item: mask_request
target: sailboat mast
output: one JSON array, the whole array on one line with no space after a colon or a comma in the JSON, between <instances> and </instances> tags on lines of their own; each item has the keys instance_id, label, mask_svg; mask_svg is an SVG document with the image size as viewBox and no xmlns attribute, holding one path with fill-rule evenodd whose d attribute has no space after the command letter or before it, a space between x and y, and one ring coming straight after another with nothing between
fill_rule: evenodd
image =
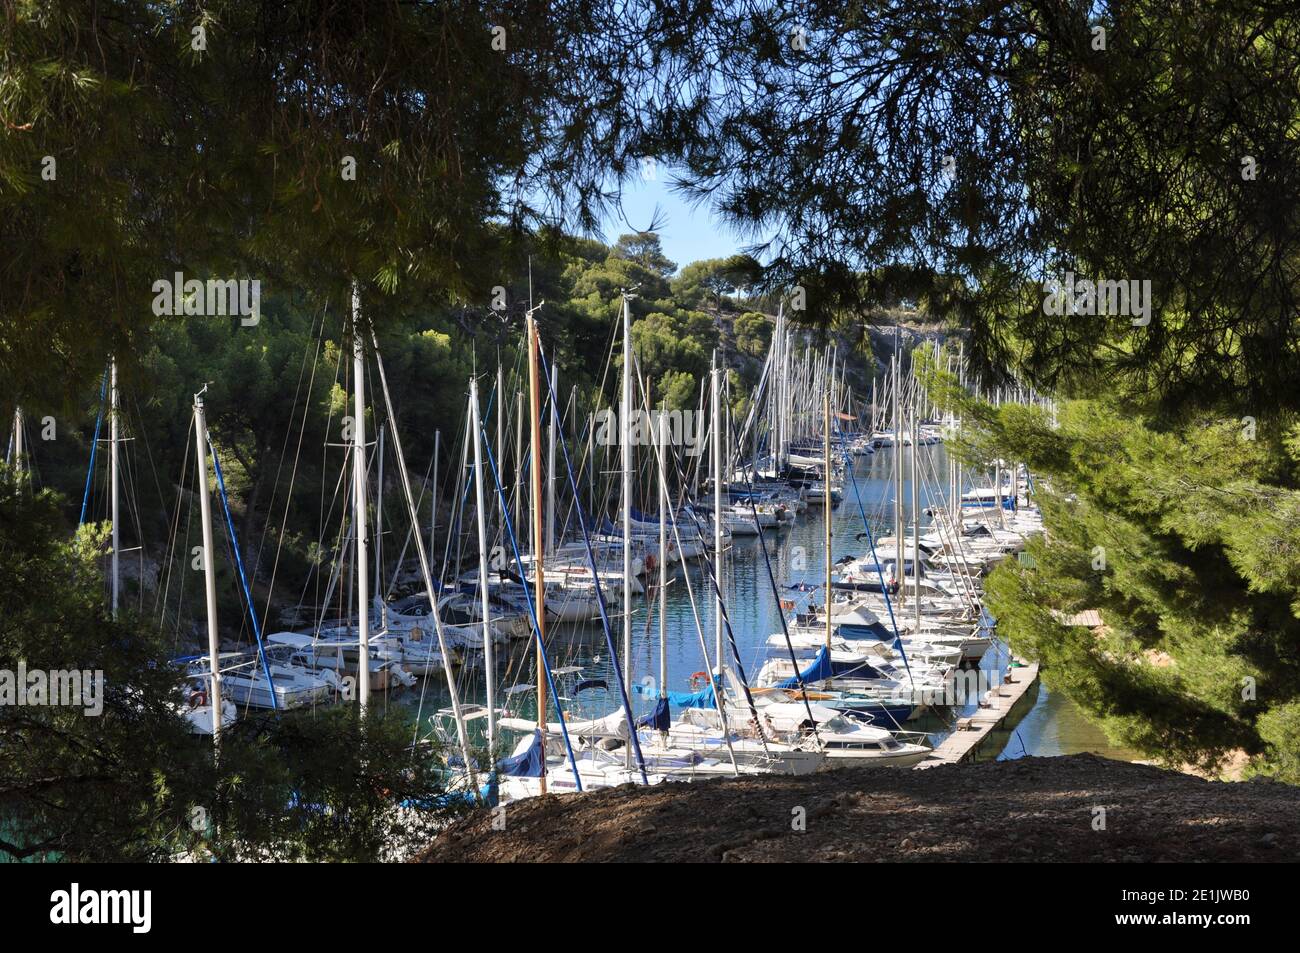
<instances>
[{"instance_id":1,"label":"sailboat mast","mask_svg":"<svg viewBox=\"0 0 1300 953\"><path fill-rule=\"evenodd\" d=\"M665 460L665 456L668 451L668 421L666 412L661 412L658 423L659 536L658 556L659 588L659 656L658 677L660 698L666 698L667 664L666 644L667 574L667 562L666 511L669 505Z\"/></svg>"},{"instance_id":2,"label":"sailboat mast","mask_svg":"<svg viewBox=\"0 0 1300 953\"><path fill-rule=\"evenodd\" d=\"M437 602L437 593L433 584L428 553L425 549L421 535L417 531L413 535L418 561L442 660L453 717L456 725L460 753L472 789L477 790L476 769L470 753L467 732L453 668L448 662L450 656ZM408 518L413 528L418 525L418 513L399 432L393 428L393 448ZM372 330L371 341L387 420L394 421L393 406L378 341ZM468 443L465 444L463 458L468 459Z\"/></svg>"},{"instance_id":3,"label":"sailboat mast","mask_svg":"<svg viewBox=\"0 0 1300 953\"><path fill-rule=\"evenodd\" d=\"M831 473L832 460L831 449L831 399L830 394L831 382L827 379L824 394L824 459L823 490L825 529L825 600L826 622L826 645L828 653L831 649L833 626L832 617L832 514Z\"/></svg>"},{"instance_id":4,"label":"sailboat mast","mask_svg":"<svg viewBox=\"0 0 1300 953\"><path fill-rule=\"evenodd\" d=\"M553 363L550 369L551 412L549 418L546 481L547 492L546 501L545 552L553 556L556 542L555 535L555 514L556 510L555 487L555 464L557 433L560 425L560 420L554 397L558 394L558 367Z\"/></svg>"},{"instance_id":5,"label":"sailboat mast","mask_svg":"<svg viewBox=\"0 0 1300 953\"><path fill-rule=\"evenodd\" d=\"M358 699L361 712L365 714L369 701L370 677L369 627L370 615L369 597L368 534L366 503L366 463L364 373L364 344L360 329L359 288L354 282L352 292L354 414L352 447L353 459L353 504L354 514L356 591L358 608Z\"/></svg>"},{"instance_id":6,"label":"sailboat mast","mask_svg":"<svg viewBox=\"0 0 1300 953\"><path fill-rule=\"evenodd\" d=\"M905 598L905 571L903 537L903 521L902 460L903 448L899 401L901 357L899 327L895 326L891 400L892 404L892 422L895 492L895 507L894 520L896 551L896 568L899 586L898 591L900 598Z\"/></svg>"},{"instance_id":7,"label":"sailboat mast","mask_svg":"<svg viewBox=\"0 0 1300 953\"><path fill-rule=\"evenodd\" d=\"M20 475L24 472L23 459L23 437L24 419L21 404L15 407L13 422L13 466L16 474Z\"/></svg>"},{"instance_id":8,"label":"sailboat mast","mask_svg":"<svg viewBox=\"0 0 1300 953\"><path fill-rule=\"evenodd\" d=\"M534 588L539 635L536 654L537 712L538 727L542 734L543 751L545 750L547 707L547 685L545 655L546 624L545 607L546 582L545 577L545 560L542 527L541 406L539 372L539 339L535 320L530 310L526 320L529 354L529 377L531 404L531 473L533 486L532 503ZM544 771L540 781L542 795L546 793L546 781Z\"/></svg>"},{"instance_id":9,"label":"sailboat mast","mask_svg":"<svg viewBox=\"0 0 1300 953\"><path fill-rule=\"evenodd\" d=\"M440 440L440 430L435 430L435 439L431 493L430 526L428 547L431 554L435 552L435 540L437 521L438 487L439 475Z\"/></svg>"},{"instance_id":10,"label":"sailboat mast","mask_svg":"<svg viewBox=\"0 0 1300 953\"><path fill-rule=\"evenodd\" d=\"M207 430L203 397L201 393L194 396L196 451L203 549L202 550L211 681L209 699L212 715L212 733L215 747L219 747L222 724L222 697L214 557L214 551L207 460Z\"/></svg>"},{"instance_id":11,"label":"sailboat mast","mask_svg":"<svg viewBox=\"0 0 1300 953\"><path fill-rule=\"evenodd\" d=\"M632 498L631 491L632 467L632 450L630 437L631 399L631 361L630 312L628 295L623 295L622 405L620 422L622 486L623 582L622 590L624 679L625 689L630 697L632 690L632 628L631 551L630 547Z\"/></svg>"},{"instance_id":12,"label":"sailboat mast","mask_svg":"<svg viewBox=\"0 0 1300 953\"><path fill-rule=\"evenodd\" d=\"M119 445L120 434L119 411L119 397L116 359L112 358L110 362L110 467L111 499L111 608L113 617L117 619L120 595L120 521L119 516L120 494Z\"/></svg>"},{"instance_id":13,"label":"sailboat mast","mask_svg":"<svg viewBox=\"0 0 1300 953\"><path fill-rule=\"evenodd\" d=\"M386 628L387 608L382 603L385 589L382 566L384 470L385 438L386 424L381 422L378 428L377 473L375 527L376 543L374 549L374 586L376 595L381 601L381 613L380 624L382 628Z\"/></svg>"},{"instance_id":14,"label":"sailboat mast","mask_svg":"<svg viewBox=\"0 0 1300 953\"><path fill-rule=\"evenodd\" d=\"M786 381L787 368L786 353L785 326L782 301L779 303L775 337L777 352L776 370L774 394L776 398L774 408L775 431L774 462L775 476L782 477L784 444L787 436L785 431Z\"/></svg>"},{"instance_id":15,"label":"sailboat mast","mask_svg":"<svg viewBox=\"0 0 1300 953\"><path fill-rule=\"evenodd\" d=\"M718 370L715 366L710 376L713 423L712 464L714 488L714 530L715 654L720 678L724 668L723 655L723 599L721 589L723 578L722 496L721 479L721 447L722 417L718 381Z\"/></svg>"},{"instance_id":16,"label":"sailboat mast","mask_svg":"<svg viewBox=\"0 0 1300 953\"><path fill-rule=\"evenodd\" d=\"M479 584L484 646L484 675L486 687L486 705L488 713L487 742L490 759L495 757L496 729L495 688L495 651L492 638L488 578L488 567L485 496L482 474L479 398L477 380L470 376L470 410L471 420L469 438L473 440L474 474L475 482L479 569Z\"/></svg>"},{"instance_id":17,"label":"sailboat mast","mask_svg":"<svg viewBox=\"0 0 1300 953\"><path fill-rule=\"evenodd\" d=\"M959 533L964 524L964 517L961 500L964 493L964 487L966 482L965 467L959 456L957 463L957 489L958 493L957 524ZM959 375L961 388L964 394L967 389L967 383L966 366L964 358L964 342L959 342ZM957 422L958 432L960 432L962 424L962 419L959 415Z\"/></svg>"},{"instance_id":18,"label":"sailboat mast","mask_svg":"<svg viewBox=\"0 0 1300 953\"><path fill-rule=\"evenodd\" d=\"M503 482L505 477L505 381L505 371L498 352L498 360L497 381L495 397L497 413L496 418L496 450L495 457L500 475Z\"/></svg>"},{"instance_id":19,"label":"sailboat mast","mask_svg":"<svg viewBox=\"0 0 1300 953\"><path fill-rule=\"evenodd\" d=\"M518 528L520 535L525 532L525 525L530 532L532 528L531 518L526 525L523 519L524 496L525 490L523 462L525 458L523 446L524 408L524 395L521 389L516 391L515 448L515 456L518 466L514 490L513 502L515 513L513 525ZM526 542L524 539L519 539L520 546L524 547Z\"/></svg>"},{"instance_id":20,"label":"sailboat mast","mask_svg":"<svg viewBox=\"0 0 1300 953\"><path fill-rule=\"evenodd\" d=\"M913 584L914 606L916 627L914 631L919 635L921 624L919 530L920 526L919 488L920 476L918 463L919 443L919 396L912 403L912 425L911 472L912 476L911 499L913 522Z\"/></svg>"}]
</instances>

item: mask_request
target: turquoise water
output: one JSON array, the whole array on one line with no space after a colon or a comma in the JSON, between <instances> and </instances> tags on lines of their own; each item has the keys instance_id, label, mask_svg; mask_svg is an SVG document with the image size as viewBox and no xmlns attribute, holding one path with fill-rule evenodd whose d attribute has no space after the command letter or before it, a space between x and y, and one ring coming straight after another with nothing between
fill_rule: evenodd
<instances>
[{"instance_id":1,"label":"turquoise water","mask_svg":"<svg viewBox=\"0 0 1300 953\"><path fill-rule=\"evenodd\" d=\"M779 609L758 538L738 537L724 564L723 580L725 609L746 673L756 675L767 653L766 638L780 631ZM685 567L674 566L670 578L666 617L667 688L679 691L691 690L690 675L706 668L700 641L713 653L715 608L712 590L702 565L693 561ZM552 668L577 667L581 671L563 676L560 687L566 710L581 718L607 714L618 706L618 693L597 689L573 696L570 691L578 679L603 679L612 689L616 683L602 626L596 625L552 626L548 638ZM1099 751L1113 757L1132 756L1112 748L1075 706L1045 691L1008 742L1006 756L1067 753L1078 750ZM818 587L824 580L824 519L821 503L811 503L791 529L764 533L770 565L782 598L802 606L821 599L820 590L806 594L785 587L804 583ZM891 450L856 460L854 472L863 509L875 536L892 534ZM535 717L535 693L519 688L535 684L535 658L527 644L517 644L497 664L502 677L496 700L521 717ZM657 601L648 615L645 595L633 597L632 679L653 686L658 675L659 625ZM855 538L865 530L851 481L846 481L844 500L832 515L832 546L835 559L865 553L868 543ZM449 702L442 676L391 700L418 709L422 718ZM466 668L458 675L463 699L479 703L485 699L481 668ZM942 445L921 448L922 472L944 475L946 462ZM1005 668L1008 658L1005 648L994 647L980 665L987 669ZM919 493L922 509L947 497L942 487L928 493L924 479ZM622 619L613 618L614 645L622 652ZM650 703L644 696L632 696L637 713L649 711ZM943 726L929 723L906 726L935 732L941 738ZM905 470L904 497L910 506L910 473ZM514 685L515 694L505 695L503 690Z\"/></svg>"}]
</instances>

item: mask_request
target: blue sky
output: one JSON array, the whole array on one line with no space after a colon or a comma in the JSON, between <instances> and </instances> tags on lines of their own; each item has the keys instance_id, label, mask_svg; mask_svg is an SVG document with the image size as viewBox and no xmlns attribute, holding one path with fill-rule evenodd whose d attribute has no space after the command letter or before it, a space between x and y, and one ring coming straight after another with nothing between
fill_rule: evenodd
<instances>
[{"instance_id":1,"label":"blue sky","mask_svg":"<svg viewBox=\"0 0 1300 953\"><path fill-rule=\"evenodd\" d=\"M707 205L695 209L671 189L671 173L660 167L653 181L635 177L624 187L622 217L613 214L603 223L605 241L611 245L622 234L647 228L656 217L656 207L662 224L659 233L665 254L680 267L700 259L725 257L736 253L746 243L716 220Z\"/></svg>"}]
</instances>

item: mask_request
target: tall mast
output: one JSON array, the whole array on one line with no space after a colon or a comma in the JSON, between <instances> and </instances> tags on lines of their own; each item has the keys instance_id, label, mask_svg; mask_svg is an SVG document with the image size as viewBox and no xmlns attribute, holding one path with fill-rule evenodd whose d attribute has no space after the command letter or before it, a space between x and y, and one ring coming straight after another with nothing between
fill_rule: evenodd
<instances>
[{"instance_id":1,"label":"tall mast","mask_svg":"<svg viewBox=\"0 0 1300 953\"><path fill-rule=\"evenodd\" d=\"M667 563L666 511L669 505L665 459L668 446L668 421L666 413L661 412L658 423L659 538L658 556L659 588L659 663L658 669L659 697L666 698L667 665L666 645Z\"/></svg>"},{"instance_id":2,"label":"tall mast","mask_svg":"<svg viewBox=\"0 0 1300 953\"><path fill-rule=\"evenodd\" d=\"M119 510L120 488L119 451L119 396L115 356L110 362L110 472L111 494L111 608L114 619L118 616L120 587L120 529Z\"/></svg>"},{"instance_id":3,"label":"tall mast","mask_svg":"<svg viewBox=\"0 0 1300 953\"><path fill-rule=\"evenodd\" d=\"M487 744L490 758L495 758L496 726L495 697L495 662L491 628L490 603L488 583L488 568L485 497L482 475L480 420L480 411L477 379L470 377L470 411L471 419L469 439L473 440L479 567L479 584L484 645L484 675L486 686L486 705L488 712Z\"/></svg>"},{"instance_id":4,"label":"tall mast","mask_svg":"<svg viewBox=\"0 0 1300 953\"><path fill-rule=\"evenodd\" d=\"M359 659L358 664L358 697L361 713L365 713L369 701L370 679L369 626L368 534L366 504L366 463L364 373L364 344L360 329L359 285L353 282L352 294L354 414L352 447L353 459L353 495L355 546L355 569L357 586Z\"/></svg>"},{"instance_id":5,"label":"tall mast","mask_svg":"<svg viewBox=\"0 0 1300 953\"><path fill-rule=\"evenodd\" d=\"M440 430L436 430L433 464L433 480L431 488L431 498L429 542L429 551L432 555L435 551L435 540L437 521L437 514L440 444Z\"/></svg>"},{"instance_id":6,"label":"tall mast","mask_svg":"<svg viewBox=\"0 0 1300 953\"><path fill-rule=\"evenodd\" d=\"M631 349L629 296L625 293L623 297L623 309L622 400L620 428L622 463L623 588L622 592L624 677L625 689L630 697L632 690L632 628L631 551L630 547L632 498L631 491L632 465L632 450L630 437L631 399L631 371L632 353Z\"/></svg>"},{"instance_id":7,"label":"tall mast","mask_svg":"<svg viewBox=\"0 0 1300 953\"><path fill-rule=\"evenodd\" d=\"M433 585L428 554L424 548L422 536L415 531L412 536L427 597L430 601L431 615L446 678L447 690L457 731L460 752L472 790L478 791L475 767L470 753L467 733L455 678L437 601L437 594ZM408 518L413 527L418 526L418 513L399 432L393 428L393 447ZM371 338L387 420L394 421L393 406L378 341L372 329ZM468 443L464 454L468 456Z\"/></svg>"},{"instance_id":8,"label":"tall mast","mask_svg":"<svg viewBox=\"0 0 1300 953\"><path fill-rule=\"evenodd\" d=\"M920 477L918 464L919 426L919 394L912 404L912 428L911 471L912 475L911 502L913 521L913 589L915 618L916 626L914 630L919 637L921 625L920 571L919 533L920 523L919 489Z\"/></svg>"},{"instance_id":9,"label":"tall mast","mask_svg":"<svg viewBox=\"0 0 1300 953\"><path fill-rule=\"evenodd\" d=\"M560 420L554 397L558 394L558 383L557 366L552 364L550 371L551 412L549 416L546 480L547 493L546 498L545 549L546 555L553 555L555 546L555 463L557 434L560 424Z\"/></svg>"},{"instance_id":10,"label":"tall mast","mask_svg":"<svg viewBox=\"0 0 1300 953\"><path fill-rule=\"evenodd\" d=\"M546 622L545 609L545 596L546 592L544 547L542 529L541 409L539 370L539 344L537 328L533 313L529 310L526 320L529 354L529 377L531 401L531 475L533 484L532 509L534 573L537 623L539 631L536 656L537 712L538 729L542 734L542 749L545 750L547 706L547 685L545 657ZM540 781L541 794L546 794L546 780L544 771Z\"/></svg>"},{"instance_id":11,"label":"tall mast","mask_svg":"<svg viewBox=\"0 0 1300 953\"><path fill-rule=\"evenodd\" d=\"M496 452L495 457L501 480L505 479L505 385L505 371L498 352L498 360L497 383L495 397L497 413L496 428ZM504 494L504 481L501 489Z\"/></svg>"},{"instance_id":12,"label":"tall mast","mask_svg":"<svg viewBox=\"0 0 1300 953\"><path fill-rule=\"evenodd\" d=\"M205 592L210 668L211 672L209 698L212 715L212 733L215 747L219 746L222 723L222 695L220 666L213 537L207 459L207 431L203 397L201 392L194 397L196 453L203 547L202 552Z\"/></svg>"},{"instance_id":13,"label":"tall mast","mask_svg":"<svg viewBox=\"0 0 1300 953\"><path fill-rule=\"evenodd\" d=\"M722 419L718 381L718 371L715 366L710 375L713 422L712 464L714 488L714 532L715 652L720 682L724 671L723 650L723 599L721 589L723 581L723 560L721 466Z\"/></svg>"},{"instance_id":14,"label":"tall mast","mask_svg":"<svg viewBox=\"0 0 1300 953\"><path fill-rule=\"evenodd\" d=\"M826 622L826 649L830 652L833 630L832 613L832 504L831 483L832 465L831 442L831 382L828 378L824 393L824 471L823 488L825 531L825 600Z\"/></svg>"},{"instance_id":15,"label":"tall mast","mask_svg":"<svg viewBox=\"0 0 1300 953\"><path fill-rule=\"evenodd\" d=\"M374 582L375 594L381 601L381 611L380 626L386 628L387 606L382 604L385 590L382 567L384 464L385 436L386 428L385 423L380 423L378 430L376 506L375 524L376 543L374 549Z\"/></svg>"},{"instance_id":16,"label":"tall mast","mask_svg":"<svg viewBox=\"0 0 1300 953\"><path fill-rule=\"evenodd\" d=\"M894 351L892 373L892 421L895 492L895 507L894 520L896 551L896 563L899 587L898 591L900 599L905 598L905 571L903 537L903 497L902 458L903 450L899 395L900 391L901 354L899 328L896 324L894 339Z\"/></svg>"},{"instance_id":17,"label":"tall mast","mask_svg":"<svg viewBox=\"0 0 1300 953\"><path fill-rule=\"evenodd\" d=\"M517 464L517 474L515 482L514 505L515 512L514 525L522 535L525 525L531 530L531 519L527 525L522 518L524 504L525 485L523 476L524 470L523 430L524 422L524 393L521 389L516 391L516 442L515 457ZM519 539L521 548L525 546L525 540Z\"/></svg>"},{"instance_id":18,"label":"tall mast","mask_svg":"<svg viewBox=\"0 0 1300 953\"><path fill-rule=\"evenodd\" d=\"M774 468L777 477L782 476L782 461L785 437L786 352L785 329L783 311L783 300L778 305L778 313L774 338L776 350L774 401L774 417L775 437L773 450Z\"/></svg>"},{"instance_id":19,"label":"tall mast","mask_svg":"<svg viewBox=\"0 0 1300 953\"><path fill-rule=\"evenodd\" d=\"M956 541L956 546L960 551L961 543L960 538L963 525L962 506L962 469L960 460L954 459L954 492L953 511L954 537ZM965 394L964 342L958 341L957 374L960 388ZM960 432L960 419L953 410L953 436L955 439Z\"/></svg>"},{"instance_id":20,"label":"tall mast","mask_svg":"<svg viewBox=\"0 0 1300 953\"><path fill-rule=\"evenodd\" d=\"M15 407L13 422L13 464L15 472L20 475L24 472L23 457L23 437L24 419L21 404Z\"/></svg>"}]
</instances>

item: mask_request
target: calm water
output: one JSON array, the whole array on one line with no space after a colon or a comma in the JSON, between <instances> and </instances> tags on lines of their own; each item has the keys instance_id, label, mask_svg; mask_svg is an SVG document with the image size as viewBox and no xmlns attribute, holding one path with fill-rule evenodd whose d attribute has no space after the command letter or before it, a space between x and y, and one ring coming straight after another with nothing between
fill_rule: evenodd
<instances>
[{"instance_id":1,"label":"calm water","mask_svg":"<svg viewBox=\"0 0 1300 953\"><path fill-rule=\"evenodd\" d=\"M820 590L807 593L788 588L802 583L818 587L824 580L824 527L821 503L811 503L792 529L766 534L767 560L756 537L738 537L723 566L725 609L746 673L755 676L767 655L766 638L781 631L778 604L769 575L769 564L781 597L801 607L821 600ZM706 668L700 638L713 654L715 603L705 569L694 561L685 568L672 567L666 616L667 688L679 691L691 690L690 675ZM578 679L599 679L616 686L603 627L596 625L552 627L548 640L552 668L580 668L559 678L566 711L581 717L605 715L618 705L618 694L599 688L572 694ZM866 553L863 512L875 537L892 534L891 452L887 450L856 461L857 502L852 481L846 481L845 498L832 515L834 559ZM1093 750L1114 757L1135 757L1131 753L1112 748L1075 706L1043 689L1036 704L1009 740L1005 757ZM534 656L525 644L517 644L497 666L504 671L496 699L521 717L534 717ZM659 660L659 625L657 600L648 614L645 596L634 596L632 680L652 687L657 682ZM946 486L934 487L933 473L946 485L944 447L922 447L920 507L926 508L933 500L925 485L931 482L936 504L944 499ZM399 699L401 704L413 706L424 717L449 702L441 676ZM484 699L481 667L463 669L459 678L463 699L480 702ZM1008 660L1005 648L994 647L980 665L986 669L1005 667ZM622 619L612 619L614 645L622 652ZM645 696L632 696L638 714L649 710L651 703ZM904 470L905 503L910 507L910 472ZM924 730L941 731L940 725L925 724Z\"/></svg>"}]
</instances>

